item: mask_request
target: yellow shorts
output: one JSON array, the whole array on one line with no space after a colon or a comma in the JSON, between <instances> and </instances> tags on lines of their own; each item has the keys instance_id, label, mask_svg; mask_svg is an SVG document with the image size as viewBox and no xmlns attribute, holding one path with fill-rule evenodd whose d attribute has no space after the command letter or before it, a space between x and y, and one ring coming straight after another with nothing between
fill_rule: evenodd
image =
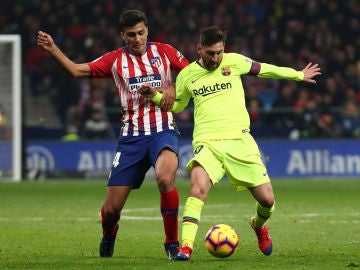
<instances>
[{"instance_id":1,"label":"yellow shorts","mask_svg":"<svg viewBox=\"0 0 360 270\"><path fill-rule=\"evenodd\" d=\"M265 165L262 161L260 152L257 144L250 133L245 133L241 139L227 140L214 140L203 142L198 142L193 145L194 149L194 157L188 162L187 167L190 172L194 165L194 164L199 163L207 172L213 184L218 183L226 175L230 183L238 190L242 190L250 187L254 187L270 181Z\"/></svg>"}]
</instances>

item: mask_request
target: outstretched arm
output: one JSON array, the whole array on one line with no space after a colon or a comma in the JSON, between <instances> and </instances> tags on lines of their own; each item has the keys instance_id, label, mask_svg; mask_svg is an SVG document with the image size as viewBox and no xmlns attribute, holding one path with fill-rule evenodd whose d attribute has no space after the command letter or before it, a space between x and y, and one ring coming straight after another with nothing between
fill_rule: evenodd
<instances>
[{"instance_id":1,"label":"outstretched arm","mask_svg":"<svg viewBox=\"0 0 360 270\"><path fill-rule=\"evenodd\" d=\"M314 64L310 63L302 70L298 71L292 68L286 67L280 67L275 65L264 63L256 63L261 66L259 72L256 76L264 78L281 79L286 79L290 80L303 81L311 83L317 83L313 78L316 76L321 74L321 70L318 64Z\"/></svg>"},{"instance_id":2,"label":"outstretched arm","mask_svg":"<svg viewBox=\"0 0 360 270\"><path fill-rule=\"evenodd\" d=\"M37 41L37 45L44 49L46 51L50 53L62 68L64 68L71 76L76 77L83 77L90 76L91 72L90 67L86 64L77 64L70 60L59 48L55 43L50 35L42 31L38 31Z\"/></svg>"}]
</instances>

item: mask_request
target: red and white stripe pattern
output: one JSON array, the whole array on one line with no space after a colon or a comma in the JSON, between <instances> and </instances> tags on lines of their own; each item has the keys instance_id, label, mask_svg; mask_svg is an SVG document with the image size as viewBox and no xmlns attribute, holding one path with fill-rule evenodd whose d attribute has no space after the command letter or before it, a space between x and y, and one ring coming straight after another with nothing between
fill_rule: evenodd
<instances>
[{"instance_id":1,"label":"red and white stripe pattern","mask_svg":"<svg viewBox=\"0 0 360 270\"><path fill-rule=\"evenodd\" d=\"M151 42L147 44L147 51L143 56L137 57L131 54L126 47L108 53L88 64L91 68L93 77L112 77L118 90L123 117L122 119L123 127L120 135L125 136L131 136L148 135L170 129L175 129L174 118L173 113L163 111L151 101L138 94L136 91L142 84L148 83L155 87L159 87L169 85L172 81L172 70L179 71L189 63L181 53L169 45L160 43Z\"/></svg>"}]
</instances>

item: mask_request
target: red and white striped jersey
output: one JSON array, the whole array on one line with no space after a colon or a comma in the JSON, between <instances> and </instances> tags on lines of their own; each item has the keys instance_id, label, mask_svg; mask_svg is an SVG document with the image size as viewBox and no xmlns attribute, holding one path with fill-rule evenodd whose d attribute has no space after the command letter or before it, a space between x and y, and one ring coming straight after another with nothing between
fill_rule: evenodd
<instances>
[{"instance_id":1,"label":"red and white striped jersey","mask_svg":"<svg viewBox=\"0 0 360 270\"><path fill-rule=\"evenodd\" d=\"M122 119L123 127L119 134L123 136L131 136L148 135L167 130L176 128L173 113L164 111L148 99L137 93L137 90L142 84L147 83L154 87L163 87L172 83L172 71L179 71L189 64L188 60L178 51L170 45L156 42L147 42L147 52L139 57L132 55L126 46L105 54L92 62L87 63L91 69L92 77L100 78L105 77L112 77L118 90L122 113Z\"/></svg>"}]
</instances>

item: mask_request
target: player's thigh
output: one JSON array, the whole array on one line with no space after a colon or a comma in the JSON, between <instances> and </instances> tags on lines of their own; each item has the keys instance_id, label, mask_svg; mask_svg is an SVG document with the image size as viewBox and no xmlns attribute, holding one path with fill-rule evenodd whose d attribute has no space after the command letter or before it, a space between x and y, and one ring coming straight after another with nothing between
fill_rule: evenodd
<instances>
[{"instance_id":1,"label":"player's thigh","mask_svg":"<svg viewBox=\"0 0 360 270\"><path fill-rule=\"evenodd\" d=\"M150 146L150 158L153 165L155 169L155 174L157 178L167 177L165 178L174 177L178 166L179 142L179 135L176 131L170 130L172 131L167 131L161 132L157 134L151 139Z\"/></svg>"},{"instance_id":2,"label":"player's thigh","mask_svg":"<svg viewBox=\"0 0 360 270\"><path fill-rule=\"evenodd\" d=\"M213 185L209 175L208 174L202 166L196 163L192 169L191 171L190 178L191 178L190 183L190 191L189 196L191 197L195 197L202 200L202 201L206 201L207 195L212 186Z\"/></svg>"},{"instance_id":3,"label":"player's thigh","mask_svg":"<svg viewBox=\"0 0 360 270\"><path fill-rule=\"evenodd\" d=\"M256 143L250 134L246 134L243 139L237 140L231 140L223 142L222 150L226 153L224 156L224 164L227 176L230 182L235 188L239 190L244 189L250 187L254 187L266 183L270 181L266 168L262 161L260 152L258 147Z\"/></svg>"},{"instance_id":4,"label":"player's thigh","mask_svg":"<svg viewBox=\"0 0 360 270\"><path fill-rule=\"evenodd\" d=\"M156 161L155 168L155 172L156 176L160 178L165 176L170 175L174 176L178 167L178 159L177 154L172 151L168 149L163 149L160 153Z\"/></svg>"},{"instance_id":5,"label":"player's thigh","mask_svg":"<svg viewBox=\"0 0 360 270\"><path fill-rule=\"evenodd\" d=\"M163 149L165 150L162 150L156 162L155 169L155 176L160 193L161 192L168 192L175 188L175 181L176 173L178 166L178 160L177 155L173 152L167 149Z\"/></svg>"},{"instance_id":6,"label":"player's thigh","mask_svg":"<svg viewBox=\"0 0 360 270\"><path fill-rule=\"evenodd\" d=\"M214 145L213 146L214 142L209 141L207 142L200 142L194 145L194 157L188 162L187 167L188 171L192 171L195 166L199 164L206 172L211 180L212 184L218 183L223 177L225 173L222 161L218 151Z\"/></svg>"},{"instance_id":7,"label":"player's thigh","mask_svg":"<svg viewBox=\"0 0 360 270\"><path fill-rule=\"evenodd\" d=\"M108 182L108 186L131 186L134 188L139 188L143 181L146 173L151 166L150 160L148 156L148 141L149 139L146 135L141 137L137 137L122 139L118 142L115 155L110 172Z\"/></svg>"}]
</instances>

